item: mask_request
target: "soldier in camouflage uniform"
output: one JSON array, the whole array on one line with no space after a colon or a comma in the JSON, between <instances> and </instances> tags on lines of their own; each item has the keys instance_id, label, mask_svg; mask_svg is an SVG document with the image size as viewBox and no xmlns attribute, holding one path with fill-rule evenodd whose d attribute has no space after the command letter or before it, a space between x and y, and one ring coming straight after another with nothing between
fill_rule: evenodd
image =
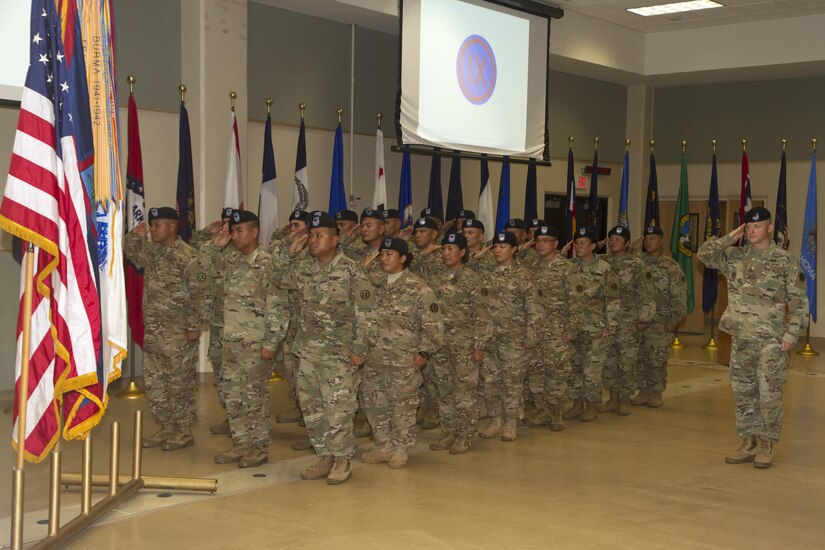
<instances>
[{"instance_id":1,"label":"soldier in camouflage uniform","mask_svg":"<svg viewBox=\"0 0 825 550\"><path fill-rule=\"evenodd\" d=\"M473 211L465 209L460 209L455 221L455 230L460 233L463 231L466 221L471 219L475 219L477 217Z\"/></svg>"},{"instance_id":2,"label":"soldier in camouflage uniform","mask_svg":"<svg viewBox=\"0 0 825 550\"><path fill-rule=\"evenodd\" d=\"M423 209L420 213L420 218L428 218L432 220L436 225L438 234L440 234L444 225L444 221L442 213L432 208L428 207Z\"/></svg>"},{"instance_id":3,"label":"soldier in camouflage uniform","mask_svg":"<svg viewBox=\"0 0 825 550\"><path fill-rule=\"evenodd\" d=\"M465 221L462 233L466 238L468 245L468 253L469 257L468 264L475 271L483 275L488 273L494 269L497 265L493 256L490 252L492 245L485 246L485 226L479 219L469 219Z\"/></svg>"},{"instance_id":4,"label":"soldier in camouflage uniform","mask_svg":"<svg viewBox=\"0 0 825 550\"><path fill-rule=\"evenodd\" d=\"M495 235L492 252L498 264L489 277L489 310L493 324L493 335L485 347L485 357L482 369L486 408L492 419L491 424L479 434L483 438L501 437L502 441L515 441L518 421L523 417L524 409L523 387L526 373L528 352L539 343L544 321L532 274L516 263L514 257L517 250L516 237L507 232Z\"/></svg>"},{"instance_id":5,"label":"soldier in camouflage uniform","mask_svg":"<svg viewBox=\"0 0 825 550\"><path fill-rule=\"evenodd\" d=\"M197 421L194 396L198 342L201 331L209 325L210 309L207 274L200 270L196 252L177 235L179 217L174 208L164 207L149 209L149 226L152 242L146 241L147 228L145 223L138 224L124 239L124 257L144 272L143 312L145 328L144 361L143 370L147 396L152 414L161 428L157 433L142 440L142 447L158 447L171 452L194 444L191 427Z\"/></svg>"},{"instance_id":6,"label":"soldier in camouflage uniform","mask_svg":"<svg viewBox=\"0 0 825 550\"><path fill-rule=\"evenodd\" d=\"M598 412L615 412L622 416L631 415L630 399L636 388L635 369L639 354L640 336L650 323L656 311L652 281L652 275L647 269L644 262L637 255L628 253L627 249L631 231L625 227L617 226L608 231L608 248L611 253L600 256L611 265L619 283L620 302L618 331L610 337L605 364L602 373L603 386L609 391L609 400L597 407Z\"/></svg>"},{"instance_id":7,"label":"soldier in camouflage uniform","mask_svg":"<svg viewBox=\"0 0 825 550\"><path fill-rule=\"evenodd\" d=\"M782 398L789 360L789 354L808 322L809 305L805 290L805 278L796 259L788 252L776 246L772 240L773 230L770 211L757 206L746 213L743 225L721 238L712 237L703 244L698 253L699 258L707 267L717 269L728 280L729 304L720 321L720 328L733 336L730 369L735 404L736 430L743 440L740 448L726 456L727 463L743 463L753 460L756 468L769 468L772 463L774 446L779 439L783 414ZM731 246L744 235L748 244L740 248Z\"/></svg>"},{"instance_id":8,"label":"soldier in camouflage uniform","mask_svg":"<svg viewBox=\"0 0 825 550\"><path fill-rule=\"evenodd\" d=\"M685 317L687 293L684 273L676 262L667 254L663 253L662 231L659 227L651 226L646 228L643 242L644 252L643 259L650 274L653 287L656 310L652 320L641 335L639 358L637 363L636 384L639 391L631 400L631 404L635 406L646 405L653 408L661 407L663 403L662 394L666 387L667 379L667 360L677 325Z\"/></svg>"},{"instance_id":9,"label":"soldier in camouflage uniform","mask_svg":"<svg viewBox=\"0 0 825 550\"><path fill-rule=\"evenodd\" d=\"M396 209L385 209L383 212L385 223L384 236L392 238L400 236L401 226L401 217L400 212Z\"/></svg>"},{"instance_id":10,"label":"soldier in camouflage uniform","mask_svg":"<svg viewBox=\"0 0 825 550\"><path fill-rule=\"evenodd\" d=\"M478 397L479 369L484 357L484 349L492 334L492 326L487 303L489 292L486 281L467 266L468 256L466 239L459 233L449 233L442 239L440 255L445 268L434 280L432 286L439 300L444 323L444 345L432 360L433 375L436 385L443 436L441 440L430 445L431 450L449 450L450 454L462 454L467 452L475 434L478 417Z\"/></svg>"},{"instance_id":11,"label":"soldier in camouflage uniform","mask_svg":"<svg viewBox=\"0 0 825 550\"><path fill-rule=\"evenodd\" d=\"M202 254L211 261L221 257L219 272L223 284L224 334L222 381L233 447L215 457L215 462L221 464L238 463L239 468L257 467L268 461L267 449L270 443L271 412L269 397L268 380L276 350L286 332L288 321L288 311L286 305L286 292L280 289L270 289L268 272L270 255L258 242L259 224L257 216L251 212L238 210L232 213L227 229L221 230L202 250ZM268 300L276 299L282 312L275 327L268 326L265 317Z\"/></svg>"},{"instance_id":12,"label":"soldier in camouflage uniform","mask_svg":"<svg viewBox=\"0 0 825 550\"><path fill-rule=\"evenodd\" d=\"M340 249L345 250L350 248L357 249L362 248L366 246L359 236L359 219L358 215L355 211L346 209L335 213L334 218L338 227L341 240Z\"/></svg>"},{"instance_id":13,"label":"soldier in camouflage uniform","mask_svg":"<svg viewBox=\"0 0 825 550\"><path fill-rule=\"evenodd\" d=\"M444 327L435 295L426 282L408 270L412 258L405 240L398 238L385 238L381 246L379 260L384 275L375 279L377 308L375 337L370 347L364 369L362 385L365 411L372 427L376 448L361 457L365 463L389 462L389 467L395 469L405 467L409 450L415 446L417 435L415 420L421 382L421 371L430 359L441 347Z\"/></svg>"},{"instance_id":14,"label":"soldier in camouflage uniform","mask_svg":"<svg viewBox=\"0 0 825 550\"><path fill-rule=\"evenodd\" d=\"M571 370L570 360L574 354L572 339L576 331L576 312L570 308L570 288L569 279L573 271L573 265L558 252L559 231L543 223L537 227L534 239L536 252L540 261L533 273L537 290L537 298L543 310L544 323L541 342L533 351L528 368L528 384L537 412L526 424L536 427L549 423L552 431L564 430L563 410L567 394L567 385Z\"/></svg>"},{"instance_id":15,"label":"soldier in camouflage uniform","mask_svg":"<svg viewBox=\"0 0 825 550\"><path fill-rule=\"evenodd\" d=\"M350 461L355 451L353 420L357 405L358 367L363 364L368 347L373 318L374 302L373 289L362 268L338 250L339 241L338 230L332 216L325 212L313 212L309 224L309 234L297 237L285 253L273 256L270 265L274 272L285 270L280 280L282 288L296 291L299 302L298 328L293 347L294 353L299 357L298 376L298 393L307 431L319 461L301 472L302 480L326 479L329 484L341 484L351 477ZM311 257L294 262L295 256L307 245ZM267 316L280 315L278 308L268 308Z\"/></svg>"},{"instance_id":16,"label":"soldier in camouflage uniform","mask_svg":"<svg viewBox=\"0 0 825 550\"><path fill-rule=\"evenodd\" d=\"M577 312L579 320L574 345L576 352L569 384L573 405L564 415L565 420L580 417L582 421L588 422L596 420L598 416L597 406L601 403L602 385L601 377L609 337L616 334L618 329L619 295L618 281L610 265L593 254L599 240L594 230L587 227L577 229L574 243L576 256L573 260L574 271L569 279L571 294L571 309Z\"/></svg>"}]
</instances>

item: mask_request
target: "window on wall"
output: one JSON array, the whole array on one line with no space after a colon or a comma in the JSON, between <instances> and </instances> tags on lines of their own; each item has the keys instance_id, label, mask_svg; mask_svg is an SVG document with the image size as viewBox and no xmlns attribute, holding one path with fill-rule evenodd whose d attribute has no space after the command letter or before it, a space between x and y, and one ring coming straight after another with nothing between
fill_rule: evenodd
<instances>
[{"instance_id":1,"label":"window on wall","mask_svg":"<svg viewBox=\"0 0 825 550\"><path fill-rule=\"evenodd\" d=\"M566 208L566 196L564 195L546 193L544 204L544 218L550 226L557 228L563 233ZM607 198L599 198L599 211L597 219L597 227L600 238L605 238L607 233L607 212L608 202ZM577 217L577 226L581 226L589 216L589 197L585 196L577 196L575 200ZM560 242L560 247L567 243Z\"/></svg>"}]
</instances>

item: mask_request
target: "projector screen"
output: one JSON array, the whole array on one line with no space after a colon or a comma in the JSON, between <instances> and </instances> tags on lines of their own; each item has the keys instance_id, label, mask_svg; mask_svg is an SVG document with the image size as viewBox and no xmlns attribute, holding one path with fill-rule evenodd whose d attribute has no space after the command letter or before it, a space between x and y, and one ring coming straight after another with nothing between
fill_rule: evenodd
<instances>
[{"instance_id":1,"label":"projector screen","mask_svg":"<svg viewBox=\"0 0 825 550\"><path fill-rule=\"evenodd\" d=\"M478 0L402 0L402 21L400 124L402 144L414 144L496 155L546 157L546 104L549 19Z\"/></svg>"},{"instance_id":2,"label":"projector screen","mask_svg":"<svg viewBox=\"0 0 825 550\"><path fill-rule=\"evenodd\" d=\"M3 53L0 57L0 100L20 102L29 62L29 52L31 39L29 35L31 2L19 0L8 0L0 2L0 49Z\"/></svg>"}]
</instances>

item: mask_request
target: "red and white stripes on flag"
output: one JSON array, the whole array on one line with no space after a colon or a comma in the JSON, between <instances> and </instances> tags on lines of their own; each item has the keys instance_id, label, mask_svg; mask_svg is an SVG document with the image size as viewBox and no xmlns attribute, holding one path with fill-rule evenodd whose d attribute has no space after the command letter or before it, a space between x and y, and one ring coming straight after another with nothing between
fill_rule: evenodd
<instances>
[{"instance_id":1,"label":"red and white stripes on flag","mask_svg":"<svg viewBox=\"0 0 825 550\"><path fill-rule=\"evenodd\" d=\"M240 148L237 121L234 109L230 114L230 132L227 156L227 166L224 202L223 206L242 209L244 208L242 187L242 180L240 154Z\"/></svg>"},{"instance_id":2,"label":"red and white stripes on flag","mask_svg":"<svg viewBox=\"0 0 825 550\"><path fill-rule=\"evenodd\" d=\"M387 204L387 197L386 184L384 156L383 133L379 127L376 133L376 150L375 183L372 207L381 210L385 209Z\"/></svg>"}]
</instances>

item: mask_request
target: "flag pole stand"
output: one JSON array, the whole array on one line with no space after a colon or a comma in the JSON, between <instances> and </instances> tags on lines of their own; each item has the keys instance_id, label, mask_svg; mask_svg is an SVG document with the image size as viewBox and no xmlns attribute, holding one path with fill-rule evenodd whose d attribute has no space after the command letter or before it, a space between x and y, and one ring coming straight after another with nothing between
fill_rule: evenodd
<instances>
[{"instance_id":1,"label":"flag pole stand","mask_svg":"<svg viewBox=\"0 0 825 550\"><path fill-rule=\"evenodd\" d=\"M130 361L130 381L126 388L117 394L117 397L127 399L138 399L146 397L146 392L140 388L135 379L134 348L134 343L133 339L130 343L129 357Z\"/></svg>"},{"instance_id":2,"label":"flag pole stand","mask_svg":"<svg viewBox=\"0 0 825 550\"><path fill-rule=\"evenodd\" d=\"M671 345L671 349L681 349L685 348L684 344L680 341L678 334L679 333L675 333L675 336L674 340Z\"/></svg>"},{"instance_id":3,"label":"flag pole stand","mask_svg":"<svg viewBox=\"0 0 825 550\"><path fill-rule=\"evenodd\" d=\"M278 382L283 381L283 378L278 375L274 369L271 372L269 380L270 383Z\"/></svg>"},{"instance_id":4,"label":"flag pole stand","mask_svg":"<svg viewBox=\"0 0 825 550\"><path fill-rule=\"evenodd\" d=\"M806 331L806 343L802 350L798 351L797 355L809 357L812 357L820 355L820 353L816 351L811 347L810 342L810 321L808 327Z\"/></svg>"},{"instance_id":5,"label":"flag pole stand","mask_svg":"<svg viewBox=\"0 0 825 550\"><path fill-rule=\"evenodd\" d=\"M710 319L711 335L709 340L702 348L706 350L713 351L717 350L718 346L714 338L715 334L715 320L714 311L712 308L710 314Z\"/></svg>"}]
</instances>

